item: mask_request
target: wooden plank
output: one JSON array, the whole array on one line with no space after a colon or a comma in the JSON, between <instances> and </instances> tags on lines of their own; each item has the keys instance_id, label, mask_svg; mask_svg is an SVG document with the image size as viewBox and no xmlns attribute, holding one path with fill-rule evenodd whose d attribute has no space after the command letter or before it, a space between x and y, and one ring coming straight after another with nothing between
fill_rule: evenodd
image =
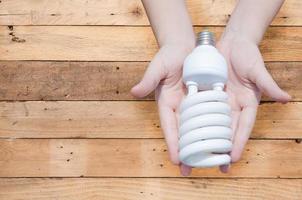
<instances>
[{"instance_id":1,"label":"wooden plank","mask_svg":"<svg viewBox=\"0 0 302 200\"><path fill-rule=\"evenodd\" d=\"M166 179L164 178L124 178L120 179L112 178L80 178L64 179L26 178L16 178L5 179L0 179L0 197L3 199L17 200L21 199L26 200L31 200L35 199L44 200L50 200L54 199L69 200L104 199L142 200L143 199L149 200L154 199L177 200L188 199L192 200L209 199L222 200L226 199L241 200L247 200L264 199L268 200L283 199L300 200L302 195L302 179L208 179L195 179L173 178Z\"/></svg>"},{"instance_id":2,"label":"wooden plank","mask_svg":"<svg viewBox=\"0 0 302 200\"><path fill-rule=\"evenodd\" d=\"M136 99L129 92L134 85L140 80L148 64L147 62L61 62L27 61L0 61L0 100L132 100ZM293 101L302 101L302 84L301 80L302 74L302 62L268 62L267 67L273 77L283 89L289 92L292 96ZM154 96L152 95L143 99L154 100ZM263 98L263 101L272 100L268 98Z\"/></svg>"},{"instance_id":3,"label":"wooden plank","mask_svg":"<svg viewBox=\"0 0 302 200\"><path fill-rule=\"evenodd\" d=\"M40 101L36 102L1 102L0 105L0 133L1 137L24 138L35 138L39 137L46 138L52 137L66 138L70 137L83 138L156 138L161 138L158 116L156 106L154 102L97 102L90 101L82 102L51 102Z\"/></svg>"},{"instance_id":4,"label":"wooden plank","mask_svg":"<svg viewBox=\"0 0 302 200\"><path fill-rule=\"evenodd\" d=\"M274 104L267 103L260 105L258 109L257 118L251 137L254 138L300 138L302 131L302 126L299 121L302 119L301 111L302 109L302 103L289 103L285 105L281 104L274 103Z\"/></svg>"},{"instance_id":5,"label":"wooden plank","mask_svg":"<svg viewBox=\"0 0 302 200\"><path fill-rule=\"evenodd\" d=\"M51 0L53 1L42 0L38 1L34 0L25 0L21 1L17 0L12 0L8 1L4 0L0 4L0 25L149 25L145 12L140 0L130 0L126 1L120 0L89 0L85 1L77 0ZM197 0L187 0L186 2L194 25L224 25L226 24L237 1L233 0L226 1L222 0L211 1L213 0L205 0L201 1ZM282 7L280 12L276 17L272 24L274 25L291 26L302 26L302 15L299 9L302 5L301 0L287 0Z\"/></svg>"},{"instance_id":6,"label":"wooden plank","mask_svg":"<svg viewBox=\"0 0 302 200\"><path fill-rule=\"evenodd\" d=\"M150 61L157 50L157 46L150 27L109 27L87 26L22 26L6 27L2 26L0 29L0 60L66 60L89 61ZM268 31L261 46L262 53L266 61L302 61L302 42L302 27L271 27ZM210 27L209 29L217 34L217 39L224 27ZM195 30L200 31L200 27Z\"/></svg>"},{"instance_id":7,"label":"wooden plank","mask_svg":"<svg viewBox=\"0 0 302 200\"><path fill-rule=\"evenodd\" d=\"M0 76L0 100L133 100L134 98L129 91L142 77L148 63L144 62L61 62L19 61L0 61L0 67L1 71ZM154 99L153 95L147 99ZM302 73L302 62L301 64L301 75Z\"/></svg>"},{"instance_id":8,"label":"wooden plank","mask_svg":"<svg viewBox=\"0 0 302 200\"><path fill-rule=\"evenodd\" d=\"M0 138L162 138L156 105L154 102L131 102L127 101L111 102L95 102L91 101L81 102L54 102L36 101L34 102L0 102ZM251 137L255 138L286 139L302 138L301 129L302 131L302 103L277 104L265 103L259 107L256 124Z\"/></svg>"},{"instance_id":9,"label":"wooden plank","mask_svg":"<svg viewBox=\"0 0 302 200\"><path fill-rule=\"evenodd\" d=\"M82 176L95 177L175 177L180 176L178 167L174 165L169 161L166 146L163 139L65 139L12 139L6 140L2 139L0 142L0 177L78 177ZM242 160L232 165L231 173L225 174L219 172L218 168L204 169L194 169L192 175L196 177L259 177L274 178L278 177L285 178L302 178L302 173L301 169L302 165L302 143L288 140L250 140L244 153Z\"/></svg>"},{"instance_id":10,"label":"wooden plank","mask_svg":"<svg viewBox=\"0 0 302 200\"><path fill-rule=\"evenodd\" d=\"M302 74L302 70L301 72L302 67L302 63L300 62L281 62L279 63L266 63L266 66L268 70L271 74L274 79L282 89L286 91L292 96L292 100L295 101L301 101L302 99L302 86L301 88L297 85L302 85L302 78L301 80ZM263 100L267 100L270 98L264 97Z\"/></svg>"}]
</instances>

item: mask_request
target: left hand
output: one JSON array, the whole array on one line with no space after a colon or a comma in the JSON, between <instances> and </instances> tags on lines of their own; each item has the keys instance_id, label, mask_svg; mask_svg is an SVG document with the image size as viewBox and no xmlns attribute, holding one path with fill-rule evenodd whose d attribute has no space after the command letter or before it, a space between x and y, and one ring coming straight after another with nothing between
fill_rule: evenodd
<instances>
[{"instance_id":1,"label":"left hand","mask_svg":"<svg viewBox=\"0 0 302 200\"><path fill-rule=\"evenodd\" d=\"M291 98L286 92L279 88L277 84L266 69L262 56L257 45L253 42L241 36L235 35L223 35L221 39L217 44L217 48L225 58L228 64L228 81L226 87L226 91L229 97L229 102L231 107L232 113L233 147L231 154L231 158L232 162L236 162L239 160L250 135L256 119L257 108L261 98L261 94L263 93L272 98L273 100L284 103L288 102ZM227 172L229 166L221 166L220 168L222 172Z\"/></svg>"}]
</instances>

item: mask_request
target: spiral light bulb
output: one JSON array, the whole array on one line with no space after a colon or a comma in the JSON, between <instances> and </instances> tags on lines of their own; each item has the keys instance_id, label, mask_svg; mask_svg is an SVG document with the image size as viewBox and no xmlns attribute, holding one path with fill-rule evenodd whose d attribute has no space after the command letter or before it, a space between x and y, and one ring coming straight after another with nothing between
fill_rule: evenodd
<instances>
[{"instance_id":1,"label":"spiral light bulb","mask_svg":"<svg viewBox=\"0 0 302 200\"><path fill-rule=\"evenodd\" d=\"M188 95L182 102L180 108L179 146L180 151L179 156L182 163L192 167L210 167L228 164L232 160L228 154L231 150L232 146L231 139L231 128L230 107L227 103L227 95L224 91L224 87L227 80L227 64L225 60L215 47L214 34L208 31L198 33L197 46L190 55L188 55L184 62L183 73L183 80L188 90Z\"/></svg>"}]
</instances>

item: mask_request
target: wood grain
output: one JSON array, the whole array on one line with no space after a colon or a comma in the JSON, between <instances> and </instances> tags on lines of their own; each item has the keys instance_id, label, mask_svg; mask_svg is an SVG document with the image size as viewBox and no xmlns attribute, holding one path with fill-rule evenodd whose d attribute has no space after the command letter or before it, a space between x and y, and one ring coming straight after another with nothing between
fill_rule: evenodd
<instances>
[{"instance_id":1,"label":"wood grain","mask_svg":"<svg viewBox=\"0 0 302 200\"><path fill-rule=\"evenodd\" d=\"M256 123L242 159L233 165L229 174L221 174L217 168L207 169L194 169L191 178L181 178L178 167L170 163L166 146L161 131L155 101L120 101L124 100L135 100L129 93L130 88L138 81L158 48L140 0L51 0L0 0L0 157L0 199L14 200L21 199L39 200L62 199L163 199L167 200L188 199L266 199L270 200L283 199L301 199L302 193L302 112L302 102L292 102L285 105L267 102L262 103L259 108ZM300 0L287 0L266 34L260 47L269 70L276 81L293 96L293 101L302 101L302 56L302 16ZM235 5L235 0L186 0L194 26L210 26L209 30L214 31L218 39L224 28L214 26L225 26ZM196 33L204 27L195 27ZM153 94L145 99L154 100ZM266 96L263 101L269 100Z\"/></svg>"},{"instance_id":2,"label":"wood grain","mask_svg":"<svg viewBox=\"0 0 302 200\"><path fill-rule=\"evenodd\" d=\"M91 101L81 102L57 102L36 101L32 102L0 102L0 138L162 138L162 135L155 102L131 102L127 101L103 102L95 102ZM257 120L252 134L252 138L268 138L273 139L302 138L301 129L302 131L302 103L277 104L265 103L260 106L258 112Z\"/></svg>"},{"instance_id":3,"label":"wood grain","mask_svg":"<svg viewBox=\"0 0 302 200\"><path fill-rule=\"evenodd\" d=\"M132 100L136 99L129 92L134 85L141 79L148 64L147 62L58 62L24 61L0 61L0 100L92 100ZM268 62L267 67L272 76L281 87L292 95L292 101L302 101L302 62ZM149 95L146 99L154 100L154 95ZM272 100L266 97L262 101Z\"/></svg>"},{"instance_id":4,"label":"wood grain","mask_svg":"<svg viewBox=\"0 0 302 200\"><path fill-rule=\"evenodd\" d=\"M150 61L157 50L157 46L150 27L112 27L84 26L22 26L6 27L2 26L0 29L0 60L55 60L98 61ZM260 46L261 50L266 61L302 61L302 42L302 27L271 27L265 36L264 40ZM223 27L211 27L208 29L214 32L219 36L223 30ZM196 31L200 31L202 28L196 28Z\"/></svg>"},{"instance_id":5,"label":"wood grain","mask_svg":"<svg viewBox=\"0 0 302 200\"><path fill-rule=\"evenodd\" d=\"M0 61L0 100L131 100L135 99L129 92L131 88L140 80L148 64L147 62L61 62L19 61ZM151 95L148 99L155 99ZM302 67L301 72L302 75Z\"/></svg>"},{"instance_id":6,"label":"wood grain","mask_svg":"<svg viewBox=\"0 0 302 200\"><path fill-rule=\"evenodd\" d=\"M106 200L118 199L129 200L151 200L155 199L160 200L181 200L185 199L196 200L204 199L211 200L223 200L227 199L238 200L260 200L264 199L269 200L283 199L300 200L302 193L302 179L208 179L162 178L142 178L138 179L130 178L124 178L120 179L112 178L74 178L70 179L62 178L51 179L39 178L30 178L26 179L20 178L16 179L12 178L8 179L2 178L0 181L0 197L3 199L17 200L21 199L26 200L51 200L55 199L66 200L87 200L85 199L95 200L99 199Z\"/></svg>"},{"instance_id":7,"label":"wood grain","mask_svg":"<svg viewBox=\"0 0 302 200\"><path fill-rule=\"evenodd\" d=\"M0 177L78 177L82 176L95 177L175 177L180 176L178 166L173 165L169 160L165 143L163 139L59 139L10 139L6 140L2 139L0 142ZM302 143L298 143L293 140L250 140L248 144L241 160L233 165L231 171L227 174L221 173L217 168L203 169L194 169L192 175L196 177L258 177L274 178L278 177L285 178L302 178L302 173L301 169L302 165Z\"/></svg>"},{"instance_id":8,"label":"wood grain","mask_svg":"<svg viewBox=\"0 0 302 200\"><path fill-rule=\"evenodd\" d=\"M2 0L0 4L0 25L149 25L144 9L140 0L129 0L125 1L121 0L89 0L85 1L77 0L51 0L53 1L42 0L38 1L34 0L8 0ZM218 0L214 1L210 0L187 0L186 3L194 25L225 25L229 18L236 3L236 0ZM282 7L272 24L274 25L291 26L302 26L302 15L300 11L302 4L300 0L287 0Z\"/></svg>"}]
</instances>

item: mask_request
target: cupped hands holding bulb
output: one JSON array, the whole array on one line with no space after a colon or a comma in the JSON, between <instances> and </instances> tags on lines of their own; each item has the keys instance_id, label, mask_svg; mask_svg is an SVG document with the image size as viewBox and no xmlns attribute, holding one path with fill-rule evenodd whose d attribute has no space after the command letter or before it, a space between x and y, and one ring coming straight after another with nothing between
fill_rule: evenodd
<instances>
[{"instance_id":1,"label":"cupped hands holding bulb","mask_svg":"<svg viewBox=\"0 0 302 200\"><path fill-rule=\"evenodd\" d=\"M228 64L228 81L226 87L232 112L233 148L231 154L232 163L239 160L253 127L255 120L258 106L262 92L269 96L273 99L284 103L290 100L290 96L285 92L279 88L266 69L258 45L266 29L281 6L283 1L269 1L259 4L262 8L251 9L257 5L253 0L247 0L239 2L225 30L216 46L225 58ZM184 60L194 47L195 37L183 2L170 0L163 2L159 0L149 1L147 0L143 2L159 44L161 48L150 63L140 83L133 87L131 91L134 96L142 98L155 90L155 93L159 111L161 124L165 137L168 148L171 161L175 164L179 164L182 175L190 175L191 168L180 163L178 156L178 127L179 105L185 94L185 87L182 81L182 67ZM220 166L221 172L226 172L229 166ZM165 9L166 5L170 7L170 12ZM258 11L257 15L249 13ZM257 27L252 27L252 25L257 25Z\"/></svg>"},{"instance_id":2,"label":"cupped hands holding bulb","mask_svg":"<svg viewBox=\"0 0 302 200\"><path fill-rule=\"evenodd\" d=\"M287 93L280 89L267 71L257 45L247 39L233 36L224 35L217 45L217 47L224 56L228 63L229 79L227 83L226 90L229 96L229 101L232 111L233 149L231 153L232 163L239 160L245 145L249 137L253 127L262 91L276 101L285 102L289 101L290 97ZM184 59L190 52L191 47L183 48L183 45L168 45L162 47L152 60L141 82L132 89L132 93L138 97L144 97L150 93L155 89L156 98L158 105L162 127L168 147L171 161L175 164L179 164L178 155L178 127L179 105L185 94L185 87L182 81L182 67ZM183 175L187 175L191 172L189 167L181 165L181 171ZM226 171L227 166L221 166L222 171Z\"/></svg>"}]
</instances>

